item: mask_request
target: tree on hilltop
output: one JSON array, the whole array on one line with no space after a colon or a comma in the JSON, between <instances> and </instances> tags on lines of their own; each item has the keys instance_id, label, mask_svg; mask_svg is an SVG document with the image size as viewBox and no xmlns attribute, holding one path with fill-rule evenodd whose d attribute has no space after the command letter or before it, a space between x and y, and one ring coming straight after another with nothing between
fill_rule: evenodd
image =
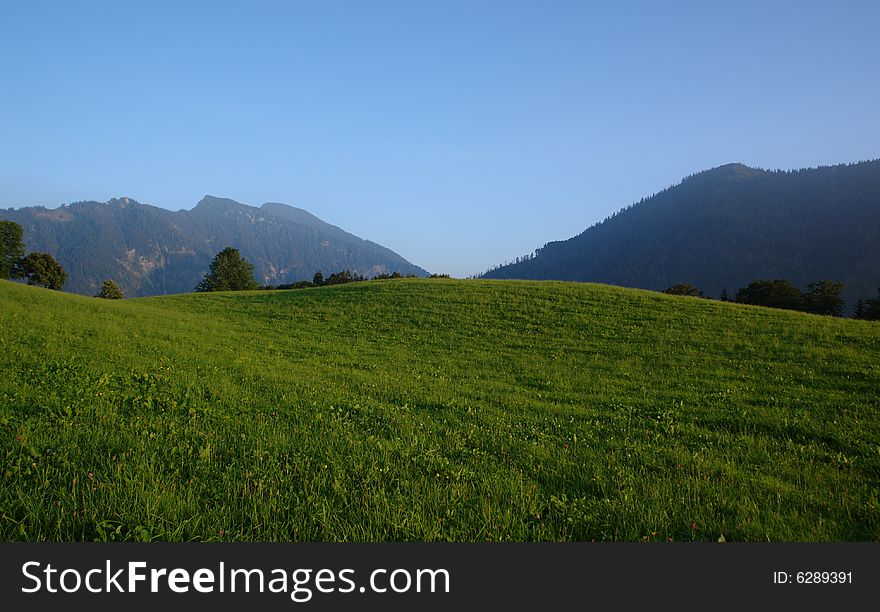
<instances>
[{"instance_id":1,"label":"tree on hilltop","mask_svg":"<svg viewBox=\"0 0 880 612\"><path fill-rule=\"evenodd\" d=\"M5 279L14 278L17 269L17 265L24 254L24 247L22 238L23 234L21 225L11 221L0 221L0 279Z\"/></svg>"},{"instance_id":2,"label":"tree on hilltop","mask_svg":"<svg viewBox=\"0 0 880 612\"><path fill-rule=\"evenodd\" d=\"M238 249L227 247L216 255L209 267L209 271L196 287L194 291L201 292L224 291L257 290L260 286L253 276L254 265L241 257Z\"/></svg>"},{"instance_id":3,"label":"tree on hilltop","mask_svg":"<svg viewBox=\"0 0 880 612\"><path fill-rule=\"evenodd\" d=\"M854 318L865 320L880 320L880 288L878 288L878 297L871 299L860 299L857 305Z\"/></svg>"},{"instance_id":4,"label":"tree on hilltop","mask_svg":"<svg viewBox=\"0 0 880 612\"><path fill-rule=\"evenodd\" d=\"M61 290L67 278L68 274L50 253L33 252L19 261L16 275L25 279L29 285L36 285L55 290Z\"/></svg>"},{"instance_id":5,"label":"tree on hilltop","mask_svg":"<svg viewBox=\"0 0 880 612\"><path fill-rule=\"evenodd\" d=\"M860 298L857 303L853 317L855 319L864 319L866 312L866 305L863 299Z\"/></svg>"},{"instance_id":6,"label":"tree on hilltop","mask_svg":"<svg viewBox=\"0 0 880 612\"><path fill-rule=\"evenodd\" d=\"M121 299L125 296L123 292L113 280L108 279L103 282L99 293L95 297L106 299Z\"/></svg>"},{"instance_id":7,"label":"tree on hilltop","mask_svg":"<svg viewBox=\"0 0 880 612\"><path fill-rule=\"evenodd\" d=\"M843 312L844 302L842 295L844 287L844 283L827 280L822 280L817 283L809 284L807 293L804 296L805 306L807 311L817 314L833 316L842 316Z\"/></svg>"}]
</instances>

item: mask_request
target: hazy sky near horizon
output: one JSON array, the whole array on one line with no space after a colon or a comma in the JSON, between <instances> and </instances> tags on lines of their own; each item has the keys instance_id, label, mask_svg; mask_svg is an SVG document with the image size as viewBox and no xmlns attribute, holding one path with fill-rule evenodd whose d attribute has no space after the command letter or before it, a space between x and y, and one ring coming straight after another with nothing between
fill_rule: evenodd
<instances>
[{"instance_id":1,"label":"hazy sky near horizon","mask_svg":"<svg viewBox=\"0 0 880 612\"><path fill-rule=\"evenodd\" d=\"M206 193L256 205L273 200L296 205L359 236L379 242L430 271L465 277L529 252L547 242L571 237L614 211L703 169L734 161L767 168L796 168L880 158L880 2L730 2L444 1L352 2L4 2L0 19L0 208L126 197L170 209L191 208Z\"/></svg>"}]
</instances>

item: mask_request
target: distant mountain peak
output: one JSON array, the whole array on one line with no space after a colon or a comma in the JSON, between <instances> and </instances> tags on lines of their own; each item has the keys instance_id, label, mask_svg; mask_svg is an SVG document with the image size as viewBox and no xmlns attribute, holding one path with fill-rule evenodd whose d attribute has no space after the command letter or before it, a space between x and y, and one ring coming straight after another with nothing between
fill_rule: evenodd
<instances>
[{"instance_id":1,"label":"distant mountain peak","mask_svg":"<svg viewBox=\"0 0 880 612\"><path fill-rule=\"evenodd\" d=\"M242 207L246 205L229 198L225 198L209 195L205 195L197 204L194 210L213 211L223 211Z\"/></svg>"},{"instance_id":2,"label":"distant mountain peak","mask_svg":"<svg viewBox=\"0 0 880 612\"><path fill-rule=\"evenodd\" d=\"M140 203L132 198L125 196L117 198L112 198L106 202L107 205L114 206L125 207L131 204L139 205Z\"/></svg>"},{"instance_id":3,"label":"distant mountain peak","mask_svg":"<svg viewBox=\"0 0 880 612\"><path fill-rule=\"evenodd\" d=\"M741 163L728 163L700 173L702 176L714 178L725 178L732 179L749 178L765 174L765 171L747 166Z\"/></svg>"}]
</instances>

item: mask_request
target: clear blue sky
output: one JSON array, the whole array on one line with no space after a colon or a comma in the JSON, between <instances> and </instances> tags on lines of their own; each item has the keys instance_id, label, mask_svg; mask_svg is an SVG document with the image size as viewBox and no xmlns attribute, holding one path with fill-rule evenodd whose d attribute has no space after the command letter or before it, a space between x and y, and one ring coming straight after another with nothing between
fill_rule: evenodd
<instances>
[{"instance_id":1,"label":"clear blue sky","mask_svg":"<svg viewBox=\"0 0 880 612\"><path fill-rule=\"evenodd\" d=\"M0 14L0 208L122 197L172 209L190 208L206 193L257 205L274 200L296 205L361 236L381 243L431 271L467 276L557 239L568 238L616 210L702 169L734 161L770 168L793 168L880 158L880 2L753 2L423 1L351 2L3 2Z\"/></svg>"}]
</instances>

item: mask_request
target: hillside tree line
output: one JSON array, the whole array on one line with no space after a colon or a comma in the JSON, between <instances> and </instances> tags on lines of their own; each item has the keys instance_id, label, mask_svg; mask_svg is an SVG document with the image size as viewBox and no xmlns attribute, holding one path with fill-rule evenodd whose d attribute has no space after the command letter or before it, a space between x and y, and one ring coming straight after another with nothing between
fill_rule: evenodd
<instances>
[{"instance_id":1,"label":"hillside tree line","mask_svg":"<svg viewBox=\"0 0 880 612\"><path fill-rule=\"evenodd\" d=\"M727 290L722 290L720 301L732 301L736 303L807 312L820 315L842 317L844 311L843 282L828 280L822 280L807 285L807 290L803 291L786 279L777 279L773 280L757 279L736 292L733 300L729 300ZM858 300L853 318L865 320L880 320L880 287L876 298ZM680 295L696 297L704 297L703 291L688 283L679 283L668 288L663 292L672 295Z\"/></svg>"},{"instance_id":2,"label":"hillside tree line","mask_svg":"<svg viewBox=\"0 0 880 612\"><path fill-rule=\"evenodd\" d=\"M255 290L285 290L338 285L366 281L366 277L347 270L335 272L326 277L320 269L314 275L312 281L305 280L276 286L270 285L260 285L254 277L254 265L242 256L238 250L232 247L226 247L214 257L208 272L195 288L195 292ZM399 271L388 274L375 275L371 280L396 279L405 277ZM430 278L450 278L445 274L432 274ZM416 274L408 274L405 278L417 278Z\"/></svg>"}]
</instances>

